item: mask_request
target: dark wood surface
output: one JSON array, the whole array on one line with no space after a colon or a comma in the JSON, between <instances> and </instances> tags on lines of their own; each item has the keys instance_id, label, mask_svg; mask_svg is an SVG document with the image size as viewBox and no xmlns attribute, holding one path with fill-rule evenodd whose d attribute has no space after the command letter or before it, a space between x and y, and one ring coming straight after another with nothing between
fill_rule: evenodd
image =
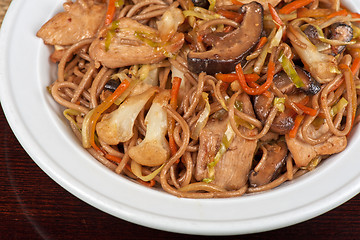
<instances>
[{"instance_id":1,"label":"dark wood surface","mask_svg":"<svg viewBox=\"0 0 360 240\"><path fill-rule=\"evenodd\" d=\"M273 239L360 239L360 194L339 207L311 220L292 226L268 232L248 235L219 237L195 236L172 233L152 229L136 225L114 217L99 210L78 199L61 187L44 173L32 160L23 149L10 129L3 112L0 107L0 239L136 239Z\"/></svg>"}]
</instances>

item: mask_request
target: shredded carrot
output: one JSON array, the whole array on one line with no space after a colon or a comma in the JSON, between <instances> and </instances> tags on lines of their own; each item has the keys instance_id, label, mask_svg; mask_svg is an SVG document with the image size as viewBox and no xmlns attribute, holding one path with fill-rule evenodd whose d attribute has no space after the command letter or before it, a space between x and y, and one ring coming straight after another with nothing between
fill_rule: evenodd
<instances>
[{"instance_id":1,"label":"shredded carrot","mask_svg":"<svg viewBox=\"0 0 360 240\"><path fill-rule=\"evenodd\" d=\"M265 36L261 38L258 43L255 49L255 51L262 48L266 43L268 41L267 36L266 38Z\"/></svg>"},{"instance_id":2,"label":"shredded carrot","mask_svg":"<svg viewBox=\"0 0 360 240\"><path fill-rule=\"evenodd\" d=\"M275 65L273 61L270 61L268 65L267 79L265 83L258 87L257 88L249 87L246 81L246 79L242 69L241 64L237 64L236 69L236 71L240 85L245 92L250 95L259 95L263 93L269 88L273 81L273 77L275 72Z\"/></svg>"},{"instance_id":3,"label":"shredded carrot","mask_svg":"<svg viewBox=\"0 0 360 240\"><path fill-rule=\"evenodd\" d=\"M289 135L290 138L295 138L301 123L303 121L304 117L304 115L297 115L295 119L293 128L290 130Z\"/></svg>"},{"instance_id":4,"label":"shredded carrot","mask_svg":"<svg viewBox=\"0 0 360 240\"><path fill-rule=\"evenodd\" d=\"M232 11L224 10L220 10L216 12L226 18L233 20L238 23L240 23L241 22L243 18L243 14Z\"/></svg>"},{"instance_id":5,"label":"shredded carrot","mask_svg":"<svg viewBox=\"0 0 360 240\"><path fill-rule=\"evenodd\" d=\"M105 25L109 25L113 20L116 8L115 5L115 1L117 0L109 0L108 4L107 13L106 11Z\"/></svg>"},{"instance_id":6,"label":"shredded carrot","mask_svg":"<svg viewBox=\"0 0 360 240\"><path fill-rule=\"evenodd\" d=\"M237 0L231 0L231 2L235 5L243 6L242 5L244 4L242 3Z\"/></svg>"},{"instance_id":7,"label":"shredded carrot","mask_svg":"<svg viewBox=\"0 0 360 240\"><path fill-rule=\"evenodd\" d=\"M295 105L301 109L305 114L312 116L316 116L317 114L317 110L314 109L306 106L300 103L295 103Z\"/></svg>"},{"instance_id":8,"label":"shredded carrot","mask_svg":"<svg viewBox=\"0 0 360 240\"><path fill-rule=\"evenodd\" d=\"M307 5L310 3L311 3L315 0L296 0L294 1L289 3L280 9L279 12L281 14L289 14L294 11Z\"/></svg>"},{"instance_id":9,"label":"shredded carrot","mask_svg":"<svg viewBox=\"0 0 360 240\"><path fill-rule=\"evenodd\" d=\"M177 77L174 77L173 79L171 93L170 105L175 111L177 108L177 100L180 87L181 83L181 78ZM168 129L169 144L170 150L172 155L175 155L178 149L173 135L174 130L175 126L175 122L173 118L169 119L169 131ZM179 162L179 160L176 161Z\"/></svg>"},{"instance_id":10,"label":"shredded carrot","mask_svg":"<svg viewBox=\"0 0 360 240\"><path fill-rule=\"evenodd\" d=\"M360 57L356 57L353 62L351 67L351 71L353 74L354 75L359 71L360 67Z\"/></svg>"},{"instance_id":11,"label":"shredded carrot","mask_svg":"<svg viewBox=\"0 0 360 240\"><path fill-rule=\"evenodd\" d=\"M171 107L175 110L177 109L177 100L181 83L181 78L177 77L174 77L173 79L171 92L171 96L170 103Z\"/></svg>"},{"instance_id":12,"label":"shredded carrot","mask_svg":"<svg viewBox=\"0 0 360 240\"><path fill-rule=\"evenodd\" d=\"M221 80L221 81L230 83L234 81L238 80L238 76L236 74L232 73L226 74L218 73L214 76L219 80Z\"/></svg>"},{"instance_id":13,"label":"shredded carrot","mask_svg":"<svg viewBox=\"0 0 360 240\"><path fill-rule=\"evenodd\" d=\"M146 182L140 179L137 179L138 182L143 185L149 187L153 187L155 184L156 183L154 179L150 180L151 181Z\"/></svg>"},{"instance_id":14,"label":"shredded carrot","mask_svg":"<svg viewBox=\"0 0 360 240\"><path fill-rule=\"evenodd\" d=\"M127 89L130 84L130 82L126 79L125 79L114 92L109 96L99 105L93 110L95 111L93 114L90 119L91 124L90 129L90 143L93 148L99 151L100 150L96 144L95 141L95 132L96 124L99 118L104 111L109 108L122 93Z\"/></svg>"},{"instance_id":15,"label":"shredded carrot","mask_svg":"<svg viewBox=\"0 0 360 240\"><path fill-rule=\"evenodd\" d=\"M332 13L327 16L326 15L326 19L330 19L333 18L337 16L347 16L349 14L347 10L345 9L338 11Z\"/></svg>"},{"instance_id":16,"label":"shredded carrot","mask_svg":"<svg viewBox=\"0 0 360 240\"><path fill-rule=\"evenodd\" d=\"M321 8L313 9L303 8L305 7L297 9L297 17L300 18L310 17L315 18L325 17L332 13L332 10L330 9Z\"/></svg>"},{"instance_id":17,"label":"shredded carrot","mask_svg":"<svg viewBox=\"0 0 360 240\"><path fill-rule=\"evenodd\" d=\"M105 154L105 158L109 160L117 163L121 163L122 159L119 157L113 155L107 154ZM125 166L127 170L130 170L128 171L132 172L131 168L127 163Z\"/></svg>"},{"instance_id":18,"label":"shredded carrot","mask_svg":"<svg viewBox=\"0 0 360 240\"><path fill-rule=\"evenodd\" d=\"M227 33L233 30L234 28L231 26L227 26L225 27L223 32Z\"/></svg>"},{"instance_id":19,"label":"shredded carrot","mask_svg":"<svg viewBox=\"0 0 360 240\"><path fill-rule=\"evenodd\" d=\"M353 18L360 18L360 14L358 13L356 13L348 11L348 12L352 17ZM360 22L360 21L356 21L359 22Z\"/></svg>"},{"instance_id":20,"label":"shredded carrot","mask_svg":"<svg viewBox=\"0 0 360 240\"><path fill-rule=\"evenodd\" d=\"M284 24L282 20L278 14L275 8L269 3L268 4L269 10L273 20L277 28L281 28L279 27L284 25Z\"/></svg>"}]
</instances>

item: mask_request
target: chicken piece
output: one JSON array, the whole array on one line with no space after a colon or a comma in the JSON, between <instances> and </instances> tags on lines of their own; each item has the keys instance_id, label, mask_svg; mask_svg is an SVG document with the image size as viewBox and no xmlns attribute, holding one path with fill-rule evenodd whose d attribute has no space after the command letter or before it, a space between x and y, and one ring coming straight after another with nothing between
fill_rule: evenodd
<instances>
[{"instance_id":1,"label":"chicken piece","mask_svg":"<svg viewBox=\"0 0 360 240\"><path fill-rule=\"evenodd\" d=\"M273 6L275 7L277 5L282 1L280 0L257 0L256 2L260 3L263 6L264 10L268 10L268 5L269 3ZM233 4L232 0L217 0L216 2L216 6L219 7L233 5ZM253 0L236 0L239 2L245 4L255 1Z\"/></svg>"},{"instance_id":2,"label":"chicken piece","mask_svg":"<svg viewBox=\"0 0 360 240\"><path fill-rule=\"evenodd\" d=\"M296 138L290 138L286 133L285 137L287 145L292 155L295 162L298 167L304 167L308 165L312 159L318 156L327 155L338 153L342 151L346 148L347 144L347 138L344 136L340 137L336 136L332 136L328 138L325 142L315 145L310 145L312 144L307 143L303 140L302 129L303 128L299 128ZM325 122L322 127L318 131L310 125L309 129L310 137L315 138L319 137L328 130L328 126Z\"/></svg>"},{"instance_id":3,"label":"chicken piece","mask_svg":"<svg viewBox=\"0 0 360 240\"><path fill-rule=\"evenodd\" d=\"M238 189L247 184L249 172L251 168L253 158L257 144L257 141L250 141L236 135L231 142L229 147L215 166L215 173L213 183L228 190L233 190ZM225 132L230 125L227 117L223 120L210 120L200 134L200 145L195 170L195 177L198 181L202 181L204 178L208 178L208 164L212 162L220 147ZM242 108L245 113L255 116L250 99L245 93L239 97L239 100L242 104ZM242 126L238 128L244 135L254 135L257 133L257 129L250 130Z\"/></svg>"},{"instance_id":4,"label":"chicken piece","mask_svg":"<svg viewBox=\"0 0 360 240\"><path fill-rule=\"evenodd\" d=\"M45 44L66 46L67 45L71 45L83 39L94 37L104 21L104 19L106 12L106 3L99 3L95 1L89 1L79 0L75 2L67 1L63 6L66 12L61 12L57 14L42 26L40 30L37 33L37 37L42 38Z\"/></svg>"},{"instance_id":5,"label":"chicken piece","mask_svg":"<svg viewBox=\"0 0 360 240\"><path fill-rule=\"evenodd\" d=\"M215 177L214 184L215 184L228 190L236 190L242 187L247 184L248 180L249 172L250 172L254 156L257 145L257 140L248 140L236 135L229 148L215 167ZM245 94L241 94L239 100L242 104L243 112L254 117L255 115L249 96ZM245 135L255 135L259 132L256 128L251 130L244 127L240 126L239 131Z\"/></svg>"},{"instance_id":6,"label":"chicken piece","mask_svg":"<svg viewBox=\"0 0 360 240\"><path fill-rule=\"evenodd\" d=\"M102 29L98 36L91 45L89 51L90 57L95 60L100 62L107 67L111 68L115 68L139 64L151 64L159 62L179 51L183 45L184 41L184 33L176 33L170 42L165 43L160 41L159 32L155 29L142 24L133 19L124 17L120 19L116 23L117 27L114 29ZM114 35L111 37L108 35Z\"/></svg>"},{"instance_id":7,"label":"chicken piece","mask_svg":"<svg viewBox=\"0 0 360 240\"><path fill-rule=\"evenodd\" d=\"M222 137L226 129L227 124L228 120L215 120L213 119L209 121L201 132L199 137L200 143L197 160L195 170L195 177L197 181L201 181L206 178L208 173L207 170L207 166L214 158L216 154L219 149Z\"/></svg>"}]
</instances>

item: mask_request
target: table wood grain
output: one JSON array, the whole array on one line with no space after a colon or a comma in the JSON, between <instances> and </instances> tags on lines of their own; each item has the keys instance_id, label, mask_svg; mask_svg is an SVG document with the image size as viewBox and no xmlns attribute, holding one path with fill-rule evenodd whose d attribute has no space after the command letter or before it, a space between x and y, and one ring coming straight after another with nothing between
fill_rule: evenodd
<instances>
[{"instance_id":1,"label":"table wood grain","mask_svg":"<svg viewBox=\"0 0 360 240\"><path fill-rule=\"evenodd\" d=\"M302 223L281 229L266 232L240 236L213 237L205 236L197 236L173 233L152 229L134 224L114 217L95 208L80 200L65 190L50 178L37 166L20 145L9 126L3 112L0 107L0 240L5 239L104 239L209 239L320 239L360 239L360 194L344 204L320 216Z\"/></svg>"}]
</instances>

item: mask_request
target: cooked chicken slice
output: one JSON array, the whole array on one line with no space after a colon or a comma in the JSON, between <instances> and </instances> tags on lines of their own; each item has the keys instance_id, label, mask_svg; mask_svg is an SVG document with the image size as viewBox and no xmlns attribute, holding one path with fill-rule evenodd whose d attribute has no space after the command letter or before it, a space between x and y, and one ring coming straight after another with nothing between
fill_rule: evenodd
<instances>
[{"instance_id":1,"label":"cooked chicken slice","mask_svg":"<svg viewBox=\"0 0 360 240\"><path fill-rule=\"evenodd\" d=\"M156 29L149 27L129 18L123 17L115 24L119 26L114 29L103 29L91 45L89 50L90 56L93 59L100 62L107 67L114 68L139 64L150 64L159 62L165 59L166 57L175 53L183 46L184 40L184 35L181 33L176 33L169 43L162 43L159 37L159 33ZM109 36L109 30L111 33L112 37Z\"/></svg>"},{"instance_id":2,"label":"cooked chicken slice","mask_svg":"<svg viewBox=\"0 0 360 240\"><path fill-rule=\"evenodd\" d=\"M228 190L233 190L238 189L247 184L249 172L251 168L254 154L257 145L257 141L250 141L241 137L235 136L227 150L215 166L214 177L213 183ZM208 164L214 161L215 156L219 150L225 132L230 125L228 118L221 120L210 120L200 134L200 145L195 170L195 176L198 181L202 181L205 178L209 178ZM242 108L244 112L252 116L255 116L250 99L246 94L242 94L239 98L239 100L242 104ZM244 127L240 126L239 129L244 135L254 135L257 133L257 129L250 130Z\"/></svg>"},{"instance_id":3,"label":"cooked chicken slice","mask_svg":"<svg viewBox=\"0 0 360 240\"><path fill-rule=\"evenodd\" d=\"M292 155L295 162L298 167L304 167L308 165L312 159L318 156L327 155L338 153L342 151L346 148L347 144L347 138L344 136L340 137L336 136L332 136L328 138L325 142L315 145L310 145L312 144L306 143L303 139L302 128L300 128L295 138L290 138L287 133L285 136L287 145ZM311 137L315 138L319 137L322 133L327 132L328 127L325 122L322 127L317 131L310 125L310 128L313 128L310 132L311 132Z\"/></svg>"},{"instance_id":4,"label":"cooked chicken slice","mask_svg":"<svg viewBox=\"0 0 360 240\"><path fill-rule=\"evenodd\" d=\"M254 156L257 145L257 140L248 140L236 135L229 148L218 163L215 168L215 178L214 182L215 184L228 190L236 190L242 187L247 184L249 173L250 172ZM242 108L243 112L254 117L255 115L249 96L245 94L239 95L239 100L242 104ZM246 135L256 135L258 131L256 128L251 130L246 128L247 127L240 126L239 131Z\"/></svg>"},{"instance_id":5,"label":"cooked chicken slice","mask_svg":"<svg viewBox=\"0 0 360 240\"><path fill-rule=\"evenodd\" d=\"M106 12L106 3L99 3L95 1L86 1L80 0L75 2L67 1L63 6L66 12L60 12L43 25L36 35L44 40L45 44L54 45L63 45L61 46L71 45L83 39L94 37L104 20Z\"/></svg>"},{"instance_id":6,"label":"cooked chicken slice","mask_svg":"<svg viewBox=\"0 0 360 240\"><path fill-rule=\"evenodd\" d=\"M212 162L216 154L219 149L221 143L222 137L225 132L228 120L217 120L211 119L207 124L201 132L199 137L200 143L197 160L195 170L195 177L197 181L201 181L206 178L208 173L207 169L207 165Z\"/></svg>"}]
</instances>

